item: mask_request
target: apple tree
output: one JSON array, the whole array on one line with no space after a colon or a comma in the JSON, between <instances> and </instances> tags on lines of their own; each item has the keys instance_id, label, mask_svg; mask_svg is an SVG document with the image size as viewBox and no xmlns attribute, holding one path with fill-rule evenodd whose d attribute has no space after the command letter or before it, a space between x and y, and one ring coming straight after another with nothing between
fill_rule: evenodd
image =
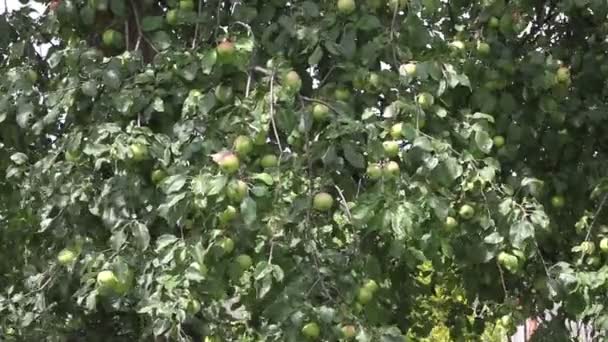
<instances>
[{"instance_id":1,"label":"apple tree","mask_svg":"<svg viewBox=\"0 0 608 342\"><path fill-rule=\"evenodd\" d=\"M608 3L600 0L162 0L20 0L24 8L0 15L0 181L0 339L8 341L506 341L519 323L552 309L552 321L542 321L534 339L552 341L569 340L569 320L588 325L598 339L608 328L608 215L604 209L608 193L607 23ZM45 6L42 13L34 14L33 4Z\"/></svg>"}]
</instances>

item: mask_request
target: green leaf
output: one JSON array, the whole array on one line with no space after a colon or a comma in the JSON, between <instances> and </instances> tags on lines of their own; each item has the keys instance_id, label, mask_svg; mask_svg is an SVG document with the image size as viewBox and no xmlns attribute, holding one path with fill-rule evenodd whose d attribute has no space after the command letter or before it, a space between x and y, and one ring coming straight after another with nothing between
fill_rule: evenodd
<instances>
[{"instance_id":1,"label":"green leaf","mask_svg":"<svg viewBox=\"0 0 608 342\"><path fill-rule=\"evenodd\" d=\"M318 45L308 59L308 64L312 66L313 65L317 65L321 60L323 56L323 50L321 46L319 45Z\"/></svg>"},{"instance_id":2,"label":"green leaf","mask_svg":"<svg viewBox=\"0 0 608 342\"><path fill-rule=\"evenodd\" d=\"M166 178L165 178L161 184L161 187L164 193L169 194L180 191L186 183L187 181L187 176L183 174L176 174L178 175L173 175Z\"/></svg>"},{"instance_id":3,"label":"green leaf","mask_svg":"<svg viewBox=\"0 0 608 342\"><path fill-rule=\"evenodd\" d=\"M366 163L364 158L362 154L358 152L358 148L354 144L344 141L342 145L344 151L344 155L347 161L353 166L360 169L364 169L366 167Z\"/></svg>"},{"instance_id":4,"label":"green leaf","mask_svg":"<svg viewBox=\"0 0 608 342\"><path fill-rule=\"evenodd\" d=\"M18 105L16 119L17 123L20 127L24 129L29 128L29 123L33 116L34 112L34 105L30 102L20 101Z\"/></svg>"},{"instance_id":5,"label":"green leaf","mask_svg":"<svg viewBox=\"0 0 608 342\"><path fill-rule=\"evenodd\" d=\"M144 251L148 248L150 241L150 237L148 229L145 225L139 222L138 222L132 225L132 233L135 239L136 245L140 250Z\"/></svg>"},{"instance_id":6,"label":"green leaf","mask_svg":"<svg viewBox=\"0 0 608 342\"><path fill-rule=\"evenodd\" d=\"M257 173L252 175L252 178L255 179L259 180L265 183L266 185L271 186L274 184L274 181L271 175L267 173Z\"/></svg>"},{"instance_id":7,"label":"green leaf","mask_svg":"<svg viewBox=\"0 0 608 342\"><path fill-rule=\"evenodd\" d=\"M151 40L153 44L157 49L162 50L166 50L170 48L171 46L171 37L166 32L162 31L157 31L151 36Z\"/></svg>"},{"instance_id":8,"label":"green leaf","mask_svg":"<svg viewBox=\"0 0 608 342\"><path fill-rule=\"evenodd\" d=\"M111 10L116 16L123 17L126 15L126 8L125 1L129 1L127 0L111 0L111 2L110 6Z\"/></svg>"},{"instance_id":9,"label":"green leaf","mask_svg":"<svg viewBox=\"0 0 608 342\"><path fill-rule=\"evenodd\" d=\"M493 145L493 141L492 139L486 131L482 130L477 130L475 133L475 142L478 148L483 152L487 154L491 152Z\"/></svg>"},{"instance_id":10,"label":"green leaf","mask_svg":"<svg viewBox=\"0 0 608 342\"><path fill-rule=\"evenodd\" d=\"M252 224L256 220L257 216L257 207L256 203L252 198L248 197L247 197L242 202L240 207L241 213L244 223L248 225Z\"/></svg>"},{"instance_id":11,"label":"green leaf","mask_svg":"<svg viewBox=\"0 0 608 342\"><path fill-rule=\"evenodd\" d=\"M523 250L525 249L525 245L526 241L534 237L534 226L530 222L526 221L520 221L511 225L509 233L509 237L512 245L516 248Z\"/></svg>"},{"instance_id":12,"label":"green leaf","mask_svg":"<svg viewBox=\"0 0 608 342\"><path fill-rule=\"evenodd\" d=\"M493 244L494 245L502 243L504 239L498 232L494 232L484 238L484 242L489 244Z\"/></svg>"},{"instance_id":13,"label":"green leaf","mask_svg":"<svg viewBox=\"0 0 608 342\"><path fill-rule=\"evenodd\" d=\"M428 152L433 151L433 148L430 139L424 136L418 136L414 141L413 146L421 149Z\"/></svg>"},{"instance_id":14,"label":"green leaf","mask_svg":"<svg viewBox=\"0 0 608 342\"><path fill-rule=\"evenodd\" d=\"M141 25L142 31L147 32L155 31L160 29L163 27L164 21L164 17L160 16L145 16L142 18Z\"/></svg>"}]
</instances>

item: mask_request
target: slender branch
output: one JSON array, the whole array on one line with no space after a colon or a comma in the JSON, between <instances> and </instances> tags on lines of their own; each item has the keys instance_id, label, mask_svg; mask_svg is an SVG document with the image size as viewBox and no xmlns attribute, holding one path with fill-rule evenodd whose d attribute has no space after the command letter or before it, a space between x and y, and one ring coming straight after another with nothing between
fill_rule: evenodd
<instances>
[{"instance_id":1,"label":"slender branch","mask_svg":"<svg viewBox=\"0 0 608 342\"><path fill-rule=\"evenodd\" d=\"M352 222L353 219L349 208L348 205L348 203L345 198L341 189L336 185L334 186L337 191L343 205L348 216L350 221Z\"/></svg>"},{"instance_id":2,"label":"slender branch","mask_svg":"<svg viewBox=\"0 0 608 342\"><path fill-rule=\"evenodd\" d=\"M299 95L301 99L309 102L313 102L322 104L326 106L331 110L337 114L342 114L336 108L329 103L323 100L311 98L303 95Z\"/></svg>"},{"instance_id":3,"label":"slender branch","mask_svg":"<svg viewBox=\"0 0 608 342\"><path fill-rule=\"evenodd\" d=\"M589 241L592 230L596 221L608 198L608 194L606 194L601 201L599 205L599 206L594 214L594 218L589 227L585 238L585 241Z\"/></svg>"},{"instance_id":4,"label":"slender branch","mask_svg":"<svg viewBox=\"0 0 608 342\"><path fill-rule=\"evenodd\" d=\"M140 23L139 14L137 7L133 1L134 0L130 0L131 7L133 12L133 15L135 19L136 27L138 34L138 39L134 48L135 50L139 49L139 45L142 37L144 36L141 27ZM126 35L128 38L129 34L129 31L126 31ZM150 44L153 48L152 44ZM128 49L128 44L127 47Z\"/></svg>"},{"instance_id":5,"label":"slender branch","mask_svg":"<svg viewBox=\"0 0 608 342\"><path fill-rule=\"evenodd\" d=\"M271 95L270 104L270 115L273 132L279 148L281 154L283 153L283 149L282 146L278 132L276 123L275 119L274 104L275 99L274 88L274 71L271 76L270 83L270 97Z\"/></svg>"},{"instance_id":6,"label":"slender branch","mask_svg":"<svg viewBox=\"0 0 608 342\"><path fill-rule=\"evenodd\" d=\"M201 16L203 4L203 2L204 1L200 0L198 2L198 9L197 22L195 28L194 37L192 43L192 49L195 49L197 46L198 35L200 27L200 21L199 21Z\"/></svg>"},{"instance_id":7,"label":"slender branch","mask_svg":"<svg viewBox=\"0 0 608 342\"><path fill-rule=\"evenodd\" d=\"M498 268L500 277L501 283L504 293L505 299L508 298L508 291L506 285L505 279L504 278L504 274L501 266L498 261L499 260L496 260L496 264Z\"/></svg>"}]
</instances>

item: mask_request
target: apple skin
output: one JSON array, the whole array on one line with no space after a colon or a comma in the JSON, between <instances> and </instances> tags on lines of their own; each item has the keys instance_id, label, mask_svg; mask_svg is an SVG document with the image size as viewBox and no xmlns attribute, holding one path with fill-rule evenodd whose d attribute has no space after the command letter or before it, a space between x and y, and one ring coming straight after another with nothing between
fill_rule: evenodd
<instances>
[{"instance_id":1,"label":"apple skin","mask_svg":"<svg viewBox=\"0 0 608 342\"><path fill-rule=\"evenodd\" d=\"M417 71L417 67L415 63L408 63L403 66L403 69L408 76L413 77L416 75Z\"/></svg>"},{"instance_id":2,"label":"apple skin","mask_svg":"<svg viewBox=\"0 0 608 342\"><path fill-rule=\"evenodd\" d=\"M498 256L498 262L502 265L508 270L513 273L519 268L519 261L517 257L511 254L505 252L501 252Z\"/></svg>"},{"instance_id":3,"label":"apple skin","mask_svg":"<svg viewBox=\"0 0 608 342\"><path fill-rule=\"evenodd\" d=\"M355 11L356 7L355 0L338 0L337 3L338 12L341 14L346 14L346 15L350 14Z\"/></svg>"},{"instance_id":4,"label":"apple skin","mask_svg":"<svg viewBox=\"0 0 608 342\"><path fill-rule=\"evenodd\" d=\"M225 104L230 102L233 99L234 95L232 87L223 85L220 85L216 87L215 92L215 96L217 100L221 103Z\"/></svg>"},{"instance_id":5,"label":"apple skin","mask_svg":"<svg viewBox=\"0 0 608 342\"><path fill-rule=\"evenodd\" d=\"M307 339L314 340L318 339L320 335L320 328L317 323L313 322L310 322L303 326L301 330L302 335L304 335Z\"/></svg>"},{"instance_id":6,"label":"apple skin","mask_svg":"<svg viewBox=\"0 0 608 342\"><path fill-rule=\"evenodd\" d=\"M233 202L238 203L242 202L247 195L248 191L248 186L244 181L240 180L232 180L228 185L226 191L226 196Z\"/></svg>"},{"instance_id":7,"label":"apple skin","mask_svg":"<svg viewBox=\"0 0 608 342\"><path fill-rule=\"evenodd\" d=\"M151 179L154 184L157 185L165 179L168 175L164 170L160 169L155 169L151 174Z\"/></svg>"},{"instance_id":8,"label":"apple skin","mask_svg":"<svg viewBox=\"0 0 608 342\"><path fill-rule=\"evenodd\" d=\"M334 94L334 98L335 96L336 100L345 102L349 100L351 96L350 91L346 88L342 87L338 87L340 88L335 89Z\"/></svg>"},{"instance_id":9,"label":"apple skin","mask_svg":"<svg viewBox=\"0 0 608 342\"><path fill-rule=\"evenodd\" d=\"M179 6L180 10L187 11L192 11L194 8L194 2L191 0L182 0L179 2Z\"/></svg>"},{"instance_id":10,"label":"apple skin","mask_svg":"<svg viewBox=\"0 0 608 342\"><path fill-rule=\"evenodd\" d=\"M232 174L238 171L240 164L239 158L234 154L230 153L225 155L220 159L218 163L221 169L225 172L229 174Z\"/></svg>"},{"instance_id":11,"label":"apple skin","mask_svg":"<svg viewBox=\"0 0 608 342\"><path fill-rule=\"evenodd\" d=\"M97 276L97 283L100 288L106 290L114 290L118 289L119 285L119 281L114 272L108 270L104 270L104 271L99 272Z\"/></svg>"},{"instance_id":12,"label":"apple skin","mask_svg":"<svg viewBox=\"0 0 608 342\"><path fill-rule=\"evenodd\" d=\"M394 139L399 139L403 137L403 124L401 123L397 123L390 127L389 135Z\"/></svg>"},{"instance_id":13,"label":"apple skin","mask_svg":"<svg viewBox=\"0 0 608 342\"><path fill-rule=\"evenodd\" d=\"M248 137L243 135L239 135L234 141L233 146L236 153L240 156L245 156L250 154L253 150L253 141Z\"/></svg>"},{"instance_id":14,"label":"apple skin","mask_svg":"<svg viewBox=\"0 0 608 342\"><path fill-rule=\"evenodd\" d=\"M400 172L400 167L398 163L394 161L390 161L385 165L384 166L383 173L385 176L390 178L399 176Z\"/></svg>"},{"instance_id":15,"label":"apple skin","mask_svg":"<svg viewBox=\"0 0 608 342\"><path fill-rule=\"evenodd\" d=\"M230 222L235 219L237 215L237 211L235 207L234 207L230 205L226 207L226 208L221 214L220 212L219 219L220 223L225 224L229 223Z\"/></svg>"},{"instance_id":16,"label":"apple skin","mask_svg":"<svg viewBox=\"0 0 608 342\"><path fill-rule=\"evenodd\" d=\"M326 105L322 104L315 104L312 111L313 119L318 122L326 120L329 116L330 112L328 107Z\"/></svg>"},{"instance_id":17,"label":"apple skin","mask_svg":"<svg viewBox=\"0 0 608 342\"><path fill-rule=\"evenodd\" d=\"M364 287L360 287L357 293L357 302L363 305L368 304L372 300L374 296L373 292L368 289Z\"/></svg>"},{"instance_id":18,"label":"apple skin","mask_svg":"<svg viewBox=\"0 0 608 342\"><path fill-rule=\"evenodd\" d=\"M504 146L505 142L505 138L502 136L498 135L494 137L493 138L493 142L495 147L496 145L496 148L500 148Z\"/></svg>"},{"instance_id":19,"label":"apple skin","mask_svg":"<svg viewBox=\"0 0 608 342\"><path fill-rule=\"evenodd\" d=\"M300 90L302 84L302 80L297 72L292 70L286 74L283 81L285 86L291 90L296 92Z\"/></svg>"},{"instance_id":20,"label":"apple skin","mask_svg":"<svg viewBox=\"0 0 608 342\"><path fill-rule=\"evenodd\" d=\"M469 220L474 217L475 213L475 211L473 207L467 204L464 204L459 210L459 216L464 219L467 220Z\"/></svg>"},{"instance_id":21,"label":"apple skin","mask_svg":"<svg viewBox=\"0 0 608 342\"><path fill-rule=\"evenodd\" d=\"M249 255L245 254L242 254L238 256L237 255L236 262L242 270L244 270L248 269L253 265L253 261L251 257Z\"/></svg>"},{"instance_id":22,"label":"apple skin","mask_svg":"<svg viewBox=\"0 0 608 342\"><path fill-rule=\"evenodd\" d=\"M235 54L236 50L234 43L233 43L229 40L223 40L216 48L217 56L222 59L226 59L230 58Z\"/></svg>"},{"instance_id":23,"label":"apple skin","mask_svg":"<svg viewBox=\"0 0 608 342\"><path fill-rule=\"evenodd\" d=\"M223 238L219 243L219 245L225 254L229 254L233 252L235 247L234 241L231 238L227 237L225 238Z\"/></svg>"},{"instance_id":24,"label":"apple skin","mask_svg":"<svg viewBox=\"0 0 608 342\"><path fill-rule=\"evenodd\" d=\"M608 238L604 238L600 240L599 246L600 250L605 253L608 253Z\"/></svg>"},{"instance_id":25,"label":"apple skin","mask_svg":"<svg viewBox=\"0 0 608 342\"><path fill-rule=\"evenodd\" d=\"M376 180L381 178L383 173L382 168L379 164L375 163L373 164L369 164L367 168L366 173L369 178L373 180Z\"/></svg>"},{"instance_id":26,"label":"apple skin","mask_svg":"<svg viewBox=\"0 0 608 342\"><path fill-rule=\"evenodd\" d=\"M383 143L383 147L385 154L389 157L395 157L399 155L399 143L396 141L386 141L384 142Z\"/></svg>"},{"instance_id":27,"label":"apple skin","mask_svg":"<svg viewBox=\"0 0 608 342\"><path fill-rule=\"evenodd\" d=\"M364 288L369 291L373 294L378 291L379 287L379 286L376 281L372 279L369 279L364 282L363 287Z\"/></svg>"},{"instance_id":28,"label":"apple skin","mask_svg":"<svg viewBox=\"0 0 608 342\"><path fill-rule=\"evenodd\" d=\"M334 201L332 196L329 194L325 192L320 192L315 195L313 199L313 208L318 211L327 211L331 209Z\"/></svg>"},{"instance_id":29,"label":"apple skin","mask_svg":"<svg viewBox=\"0 0 608 342\"><path fill-rule=\"evenodd\" d=\"M124 43L124 38L123 34L117 31L112 29L105 30L102 36L102 41L103 45L107 47L118 48L122 47Z\"/></svg>"},{"instance_id":30,"label":"apple skin","mask_svg":"<svg viewBox=\"0 0 608 342\"><path fill-rule=\"evenodd\" d=\"M485 42L479 41L477 44L477 50L480 55L482 55L486 56L490 54L491 50L491 48L489 44Z\"/></svg>"},{"instance_id":31,"label":"apple skin","mask_svg":"<svg viewBox=\"0 0 608 342\"><path fill-rule=\"evenodd\" d=\"M458 222L454 217L450 216L448 216L445 221L444 226L446 229L451 230L457 227L458 226Z\"/></svg>"},{"instance_id":32,"label":"apple skin","mask_svg":"<svg viewBox=\"0 0 608 342\"><path fill-rule=\"evenodd\" d=\"M589 241L585 241L580 244L582 254L592 255L595 251L595 245L593 242Z\"/></svg>"},{"instance_id":33,"label":"apple skin","mask_svg":"<svg viewBox=\"0 0 608 342\"><path fill-rule=\"evenodd\" d=\"M341 327L341 332L344 338L348 340L353 339L356 335L357 331L355 326L353 325L345 325Z\"/></svg>"},{"instance_id":34,"label":"apple skin","mask_svg":"<svg viewBox=\"0 0 608 342\"><path fill-rule=\"evenodd\" d=\"M551 204L554 208L558 209L563 208L565 204L565 200L564 196L560 195L554 195L551 199Z\"/></svg>"},{"instance_id":35,"label":"apple skin","mask_svg":"<svg viewBox=\"0 0 608 342\"><path fill-rule=\"evenodd\" d=\"M498 28L500 23L498 18L496 17L491 17L489 21L488 22L489 27L493 29L497 29Z\"/></svg>"},{"instance_id":36,"label":"apple skin","mask_svg":"<svg viewBox=\"0 0 608 342\"><path fill-rule=\"evenodd\" d=\"M422 92L424 93L419 94L417 98L417 102L423 110L424 109L428 109L432 107L434 103L434 96L427 92Z\"/></svg>"},{"instance_id":37,"label":"apple skin","mask_svg":"<svg viewBox=\"0 0 608 342\"><path fill-rule=\"evenodd\" d=\"M569 81L571 76L569 68L565 67L559 67L556 73L556 78L559 83L566 83Z\"/></svg>"},{"instance_id":38,"label":"apple skin","mask_svg":"<svg viewBox=\"0 0 608 342\"><path fill-rule=\"evenodd\" d=\"M58 261L60 265L66 266L71 264L76 260L77 254L73 251L69 249L64 249L58 253L57 257L57 261Z\"/></svg>"},{"instance_id":39,"label":"apple skin","mask_svg":"<svg viewBox=\"0 0 608 342\"><path fill-rule=\"evenodd\" d=\"M263 156L261 160L260 159L260 164L262 167L263 168L272 168L277 166L278 164L278 159L276 155L272 154L268 154L264 156Z\"/></svg>"},{"instance_id":40,"label":"apple skin","mask_svg":"<svg viewBox=\"0 0 608 342\"><path fill-rule=\"evenodd\" d=\"M148 157L148 149L146 145L141 144L137 143L138 144L134 144L130 145L130 150L132 158L135 161L142 161L147 159Z\"/></svg>"}]
</instances>

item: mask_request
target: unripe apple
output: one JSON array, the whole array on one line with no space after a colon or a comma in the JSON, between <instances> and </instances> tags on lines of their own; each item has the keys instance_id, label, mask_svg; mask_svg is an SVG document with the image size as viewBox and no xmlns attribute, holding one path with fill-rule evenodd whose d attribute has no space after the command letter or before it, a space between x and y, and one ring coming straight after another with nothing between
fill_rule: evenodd
<instances>
[{"instance_id":1,"label":"unripe apple","mask_svg":"<svg viewBox=\"0 0 608 342\"><path fill-rule=\"evenodd\" d=\"M261 160L260 159L260 164L262 167L263 168L269 168L276 167L278 164L278 159L276 155L272 154L268 154L264 156L263 156Z\"/></svg>"},{"instance_id":2,"label":"unripe apple","mask_svg":"<svg viewBox=\"0 0 608 342\"><path fill-rule=\"evenodd\" d=\"M338 12L342 14L351 14L356 8L355 0L338 0L337 3Z\"/></svg>"},{"instance_id":3,"label":"unripe apple","mask_svg":"<svg viewBox=\"0 0 608 342\"><path fill-rule=\"evenodd\" d=\"M232 253L235 247L234 241L231 238L227 237L225 238L223 238L219 243L219 245L225 254L229 254Z\"/></svg>"},{"instance_id":4,"label":"unripe apple","mask_svg":"<svg viewBox=\"0 0 608 342\"><path fill-rule=\"evenodd\" d=\"M221 103L228 103L232 100L234 95L232 87L223 85L218 85L215 90L215 96L217 100Z\"/></svg>"},{"instance_id":5,"label":"unripe apple","mask_svg":"<svg viewBox=\"0 0 608 342\"><path fill-rule=\"evenodd\" d=\"M355 326L353 325L345 325L341 327L341 332L344 338L348 340L353 339L356 335L357 331Z\"/></svg>"},{"instance_id":6,"label":"unripe apple","mask_svg":"<svg viewBox=\"0 0 608 342\"><path fill-rule=\"evenodd\" d=\"M76 253L73 251L69 249L64 249L58 253L57 257L57 261L58 261L60 265L66 266L72 264L76 259Z\"/></svg>"},{"instance_id":7,"label":"unripe apple","mask_svg":"<svg viewBox=\"0 0 608 342\"><path fill-rule=\"evenodd\" d=\"M182 0L179 2L179 6L180 10L187 11L192 11L194 8L194 2L191 0Z\"/></svg>"},{"instance_id":8,"label":"unripe apple","mask_svg":"<svg viewBox=\"0 0 608 342\"><path fill-rule=\"evenodd\" d=\"M109 47L118 48L122 46L124 42L124 38L123 34L117 31L112 29L105 30L102 36L102 41L104 46Z\"/></svg>"},{"instance_id":9,"label":"unripe apple","mask_svg":"<svg viewBox=\"0 0 608 342\"><path fill-rule=\"evenodd\" d=\"M497 29L499 26L499 19L496 17L491 17L488 22L489 27L493 29Z\"/></svg>"},{"instance_id":10,"label":"unripe apple","mask_svg":"<svg viewBox=\"0 0 608 342\"><path fill-rule=\"evenodd\" d=\"M147 146L142 144L137 143L135 144L130 145L130 150L132 158L135 161L142 161L148 158L148 150Z\"/></svg>"},{"instance_id":11,"label":"unripe apple","mask_svg":"<svg viewBox=\"0 0 608 342\"><path fill-rule=\"evenodd\" d=\"M232 153L228 153L224 155L223 155L218 162L219 165L222 170L223 171L229 174L231 174L237 172L240 166L240 162L238 157L234 154Z\"/></svg>"},{"instance_id":12,"label":"unripe apple","mask_svg":"<svg viewBox=\"0 0 608 342\"><path fill-rule=\"evenodd\" d=\"M348 89L343 87L338 87L340 88L336 88L334 92L334 97L339 101L347 101L349 100L351 95L349 90Z\"/></svg>"},{"instance_id":13,"label":"unripe apple","mask_svg":"<svg viewBox=\"0 0 608 342\"><path fill-rule=\"evenodd\" d=\"M490 45L487 43L482 41L478 41L477 46L477 50L480 55L484 55L484 56L489 54L491 50Z\"/></svg>"},{"instance_id":14,"label":"unripe apple","mask_svg":"<svg viewBox=\"0 0 608 342\"><path fill-rule=\"evenodd\" d=\"M329 194L325 192L320 192L315 195L313 199L313 207L315 210L322 211L327 211L331 209L334 201L332 196Z\"/></svg>"},{"instance_id":15,"label":"unripe apple","mask_svg":"<svg viewBox=\"0 0 608 342\"><path fill-rule=\"evenodd\" d=\"M368 77L368 81L369 85L373 88L377 88L380 86L381 80L380 75L377 73L373 72L371 73L370 73Z\"/></svg>"},{"instance_id":16,"label":"unripe apple","mask_svg":"<svg viewBox=\"0 0 608 342\"><path fill-rule=\"evenodd\" d=\"M236 218L237 214L237 209L230 205L226 207L226 208L221 214L220 212L219 219L220 223L225 224L229 223L230 222Z\"/></svg>"},{"instance_id":17,"label":"unripe apple","mask_svg":"<svg viewBox=\"0 0 608 342\"><path fill-rule=\"evenodd\" d=\"M242 270L245 270L249 268L253 265L253 261L251 257L249 255L245 254L240 254L242 255L237 256L236 261L239 266Z\"/></svg>"},{"instance_id":18,"label":"unripe apple","mask_svg":"<svg viewBox=\"0 0 608 342\"><path fill-rule=\"evenodd\" d=\"M553 207L558 209L564 207L565 203L565 198L561 195L554 195L551 199L551 203Z\"/></svg>"},{"instance_id":19,"label":"unripe apple","mask_svg":"<svg viewBox=\"0 0 608 342\"><path fill-rule=\"evenodd\" d=\"M243 135L239 135L234 141L233 146L236 153L240 156L245 156L249 154L253 151L253 144L252 139L248 137Z\"/></svg>"},{"instance_id":20,"label":"unripe apple","mask_svg":"<svg viewBox=\"0 0 608 342\"><path fill-rule=\"evenodd\" d=\"M119 283L119 281L115 274L111 271L109 270L106 270L99 272L97 276L97 283L100 288L106 289L110 289L114 290L118 287Z\"/></svg>"},{"instance_id":21,"label":"unripe apple","mask_svg":"<svg viewBox=\"0 0 608 342\"><path fill-rule=\"evenodd\" d=\"M221 42L216 48L217 55L219 59L223 60L227 60L229 59L235 54L236 50L235 45L231 41L226 39Z\"/></svg>"},{"instance_id":22,"label":"unripe apple","mask_svg":"<svg viewBox=\"0 0 608 342\"><path fill-rule=\"evenodd\" d=\"M608 238L604 238L600 241L599 246L601 251L605 253L607 253L608 251Z\"/></svg>"},{"instance_id":23,"label":"unripe apple","mask_svg":"<svg viewBox=\"0 0 608 342\"><path fill-rule=\"evenodd\" d=\"M467 220L471 219L475 215L475 211L473 207L467 204L464 204L459 210L459 216L464 219Z\"/></svg>"},{"instance_id":24,"label":"unripe apple","mask_svg":"<svg viewBox=\"0 0 608 342\"><path fill-rule=\"evenodd\" d=\"M301 330L302 335L306 338L311 340L315 340L319 338L320 334L320 328L317 323L313 322L305 324Z\"/></svg>"},{"instance_id":25,"label":"unripe apple","mask_svg":"<svg viewBox=\"0 0 608 342\"><path fill-rule=\"evenodd\" d=\"M398 163L394 161L390 161L385 165L384 166L384 175L387 177L395 177L399 176L400 172L400 167Z\"/></svg>"},{"instance_id":26,"label":"unripe apple","mask_svg":"<svg viewBox=\"0 0 608 342\"><path fill-rule=\"evenodd\" d=\"M392 125L389 132L390 136L394 139L399 139L403 137L403 125L402 123L398 123L393 125Z\"/></svg>"},{"instance_id":27,"label":"unripe apple","mask_svg":"<svg viewBox=\"0 0 608 342\"><path fill-rule=\"evenodd\" d=\"M242 202L247 195L248 191L248 186L244 181L240 180L233 180L227 185L226 192L226 196L232 201L238 203Z\"/></svg>"},{"instance_id":28,"label":"unripe apple","mask_svg":"<svg viewBox=\"0 0 608 342\"><path fill-rule=\"evenodd\" d=\"M360 304L364 305L370 302L373 298L373 292L372 292L364 287L360 288L359 289L357 295L357 300Z\"/></svg>"},{"instance_id":29,"label":"unripe apple","mask_svg":"<svg viewBox=\"0 0 608 342\"><path fill-rule=\"evenodd\" d=\"M458 222L454 217L450 216L448 216L445 221L444 226L447 230L451 230L457 227L458 226Z\"/></svg>"},{"instance_id":30,"label":"unripe apple","mask_svg":"<svg viewBox=\"0 0 608 342\"><path fill-rule=\"evenodd\" d=\"M301 88L302 82L300 77L298 73L297 72L292 70L286 74L283 80L284 85L289 88L289 89L297 92Z\"/></svg>"},{"instance_id":31,"label":"unripe apple","mask_svg":"<svg viewBox=\"0 0 608 342\"><path fill-rule=\"evenodd\" d=\"M191 315L195 315L196 314L200 311L201 307L201 305L199 301L195 299L191 299L188 303L186 308L187 312Z\"/></svg>"},{"instance_id":32,"label":"unripe apple","mask_svg":"<svg viewBox=\"0 0 608 342\"><path fill-rule=\"evenodd\" d=\"M416 75L417 71L417 65L414 63L408 63L404 65L403 66L403 70L407 76L413 77Z\"/></svg>"},{"instance_id":33,"label":"unripe apple","mask_svg":"<svg viewBox=\"0 0 608 342\"><path fill-rule=\"evenodd\" d=\"M26 74L27 78L31 83L35 84L38 80L38 74L35 70L29 69L28 69Z\"/></svg>"},{"instance_id":34,"label":"unripe apple","mask_svg":"<svg viewBox=\"0 0 608 342\"><path fill-rule=\"evenodd\" d=\"M157 169L152 172L150 178L151 176L152 183L156 185L163 181L168 175L167 174L163 169Z\"/></svg>"},{"instance_id":35,"label":"unripe apple","mask_svg":"<svg viewBox=\"0 0 608 342\"><path fill-rule=\"evenodd\" d=\"M422 92L424 93L419 94L417 98L418 103L422 109L428 109L432 107L434 103L434 96L427 92Z\"/></svg>"},{"instance_id":36,"label":"unripe apple","mask_svg":"<svg viewBox=\"0 0 608 342\"><path fill-rule=\"evenodd\" d=\"M364 288L372 293L372 294L378 291L379 287L376 281L372 279L369 279L364 282L363 287Z\"/></svg>"},{"instance_id":37,"label":"unripe apple","mask_svg":"<svg viewBox=\"0 0 608 342\"><path fill-rule=\"evenodd\" d=\"M450 43L449 42L449 47L453 50L457 51L461 51L465 50L466 46L465 46L464 42L463 42L459 40L455 40Z\"/></svg>"},{"instance_id":38,"label":"unripe apple","mask_svg":"<svg viewBox=\"0 0 608 342\"><path fill-rule=\"evenodd\" d=\"M316 121L323 121L325 120L329 117L329 113L330 115L329 109L326 105L322 104L316 104L314 105L312 115L313 113L313 119Z\"/></svg>"},{"instance_id":39,"label":"unripe apple","mask_svg":"<svg viewBox=\"0 0 608 342\"><path fill-rule=\"evenodd\" d=\"M513 273L519 268L519 261L517 257L511 254L505 252L501 252L498 256L498 260L501 265L502 265L508 270Z\"/></svg>"},{"instance_id":40,"label":"unripe apple","mask_svg":"<svg viewBox=\"0 0 608 342\"><path fill-rule=\"evenodd\" d=\"M376 180L382 177L382 169L380 165L376 163L372 164L369 164L367 168L366 173L369 178L373 180Z\"/></svg>"},{"instance_id":41,"label":"unripe apple","mask_svg":"<svg viewBox=\"0 0 608 342\"><path fill-rule=\"evenodd\" d=\"M78 161L80 157L80 151L76 150L67 150L65 153L65 160L73 163Z\"/></svg>"},{"instance_id":42,"label":"unripe apple","mask_svg":"<svg viewBox=\"0 0 608 342\"><path fill-rule=\"evenodd\" d=\"M557 81L560 83L567 83L569 80L570 82L570 77L571 77L569 68L565 67L559 67L556 74Z\"/></svg>"},{"instance_id":43,"label":"unripe apple","mask_svg":"<svg viewBox=\"0 0 608 342\"><path fill-rule=\"evenodd\" d=\"M387 141L383 142L383 147L385 154L389 157L394 157L398 156L399 152L399 143L396 141Z\"/></svg>"},{"instance_id":44,"label":"unripe apple","mask_svg":"<svg viewBox=\"0 0 608 342\"><path fill-rule=\"evenodd\" d=\"M494 137L493 138L493 142L496 147L499 148L503 147L505 143L505 138L502 136L498 135Z\"/></svg>"}]
</instances>

